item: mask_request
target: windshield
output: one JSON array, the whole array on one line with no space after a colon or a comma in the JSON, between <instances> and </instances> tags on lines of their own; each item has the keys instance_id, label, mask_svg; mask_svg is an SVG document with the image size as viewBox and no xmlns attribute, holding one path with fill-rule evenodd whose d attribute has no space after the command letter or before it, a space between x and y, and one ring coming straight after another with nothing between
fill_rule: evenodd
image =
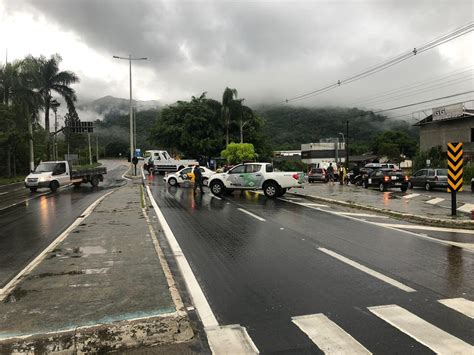
<instances>
[{"instance_id":1,"label":"windshield","mask_svg":"<svg viewBox=\"0 0 474 355\"><path fill-rule=\"evenodd\" d=\"M54 169L57 164L58 163L51 163L41 162L36 168L34 172L37 173L49 172L53 172Z\"/></svg>"}]
</instances>

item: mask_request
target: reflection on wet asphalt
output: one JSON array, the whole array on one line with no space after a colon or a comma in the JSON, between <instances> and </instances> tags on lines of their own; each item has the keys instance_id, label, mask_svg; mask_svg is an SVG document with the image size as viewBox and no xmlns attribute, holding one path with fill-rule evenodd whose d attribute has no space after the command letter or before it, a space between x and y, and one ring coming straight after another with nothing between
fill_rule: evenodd
<instances>
[{"instance_id":1,"label":"reflection on wet asphalt","mask_svg":"<svg viewBox=\"0 0 474 355\"><path fill-rule=\"evenodd\" d=\"M319 353L313 343L290 322L292 316L319 313L329 314L338 324L375 353L390 353L395 349L400 353L428 353L427 349L419 343L371 317L366 307L378 305L397 304L423 317L441 322L445 329L455 331L466 339L473 339L467 319L460 319L436 303L439 298L456 297L472 297L474 293L474 258L472 253L423 240L401 232L341 217L279 200L269 200L262 196L251 192L237 193L216 200L206 188L204 195L193 195L191 188L175 187L167 188L159 177L147 177L152 192L191 266L220 324L241 324L245 327L261 352L296 352ZM373 278L318 251L317 247L323 247L345 256L414 288L417 292L409 294L390 285ZM262 221L240 211L239 207L266 220Z\"/></svg>"},{"instance_id":2,"label":"reflection on wet asphalt","mask_svg":"<svg viewBox=\"0 0 474 355\"><path fill-rule=\"evenodd\" d=\"M88 206L105 193L111 189L126 183L121 177L127 168L121 163L119 164L115 163L104 177L104 181L96 188L92 188L88 183L77 187L68 187L62 188L55 193L49 193L0 211L0 287L2 287L34 258L72 223Z\"/></svg>"}]
</instances>

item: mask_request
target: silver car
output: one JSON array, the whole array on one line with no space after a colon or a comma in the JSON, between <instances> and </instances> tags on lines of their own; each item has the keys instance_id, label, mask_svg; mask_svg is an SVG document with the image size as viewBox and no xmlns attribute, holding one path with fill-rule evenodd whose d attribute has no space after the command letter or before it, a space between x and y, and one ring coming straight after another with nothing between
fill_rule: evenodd
<instances>
[{"instance_id":1,"label":"silver car","mask_svg":"<svg viewBox=\"0 0 474 355\"><path fill-rule=\"evenodd\" d=\"M447 176L448 174L447 169L432 169L428 168L419 170L412 175L409 182L409 188L418 187L422 187L429 191L435 188L448 188Z\"/></svg>"}]
</instances>

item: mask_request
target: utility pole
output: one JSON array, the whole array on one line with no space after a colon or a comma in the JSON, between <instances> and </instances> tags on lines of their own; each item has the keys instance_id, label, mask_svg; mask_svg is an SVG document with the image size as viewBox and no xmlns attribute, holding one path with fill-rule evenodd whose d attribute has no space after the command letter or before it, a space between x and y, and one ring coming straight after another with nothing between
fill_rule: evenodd
<instances>
[{"instance_id":1,"label":"utility pole","mask_svg":"<svg viewBox=\"0 0 474 355\"><path fill-rule=\"evenodd\" d=\"M346 166L347 172L349 169L349 133L349 122L347 119L346 124L346 132L345 141L346 159Z\"/></svg>"},{"instance_id":2,"label":"utility pole","mask_svg":"<svg viewBox=\"0 0 474 355\"><path fill-rule=\"evenodd\" d=\"M133 144L134 150L134 155L137 147L137 133L136 126L137 112L137 108L135 105L134 110L134 116L133 120L134 124L134 146Z\"/></svg>"},{"instance_id":3,"label":"utility pole","mask_svg":"<svg viewBox=\"0 0 474 355\"><path fill-rule=\"evenodd\" d=\"M29 140L29 144L30 172L34 170L34 156L33 137L32 118L28 108L27 107L26 112L28 119L28 124Z\"/></svg>"},{"instance_id":4,"label":"utility pole","mask_svg":"<svg viewBox=\"0 0 474 355\"><path fill-rule=\"evenodd\" d=\"M130 163L132 160L134 155L133 146L133 114L132 109L133 111L132 100L132 61L141 60L147 60L147 58L146 57L138 58L132 58L131 54L128 55L130 56L126 57L113 56L113 58L118 59L128 60L129 62L129 76L130 98L130 105L129 109L130 115Z\"/></svg>"}]
</instances>

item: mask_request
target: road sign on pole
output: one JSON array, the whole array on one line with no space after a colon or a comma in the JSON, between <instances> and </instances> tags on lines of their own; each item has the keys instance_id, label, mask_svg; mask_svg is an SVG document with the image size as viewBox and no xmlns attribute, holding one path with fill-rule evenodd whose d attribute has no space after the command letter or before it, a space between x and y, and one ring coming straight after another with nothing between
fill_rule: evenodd
<instances>
[{"instance_id":1,"label":"road sign on pole","mask_svg":"<svg viewBox=\"0 0 474 355\"><path fill-rule=\"evenodd\" d=\"M448 167L448 192L451 192L452 206L452 215L455 216L456 214L456 193L463 190L463 143L448 143L447 147Z\"/></svg>"}]
</instances>

